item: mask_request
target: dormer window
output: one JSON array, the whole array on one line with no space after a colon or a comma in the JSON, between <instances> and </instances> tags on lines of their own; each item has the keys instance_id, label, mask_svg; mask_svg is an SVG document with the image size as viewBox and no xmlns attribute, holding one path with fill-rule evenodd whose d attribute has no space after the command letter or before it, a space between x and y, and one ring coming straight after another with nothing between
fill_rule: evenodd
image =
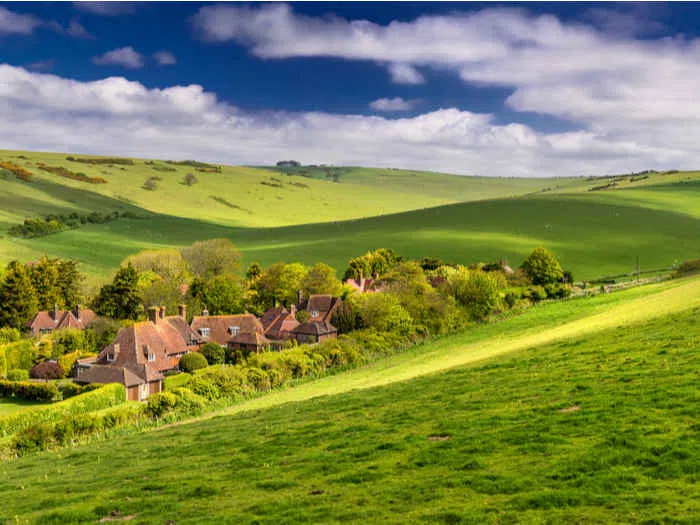
<instances>
[{"instance_id":1,"label":"dormer window","mask_svg":"<svg viewBox=\"0 0 700 525\"><path fill-rule=\"evenodd\" d=\"M229 328L229 332L233 337L237 336L240 330L240 327L238 326L230 326Z\"/></svg>"},{"instance_id":2,"label":"dormer window","mask_svg":"<svg viewBox=\"0 0 700 525\"><path fill-rule=\"evenodd\" d=\"M202 327L204 328L200 328L199 331L202 337L204 337L208 338L210 334L210 328L208 327Z\"/></svg>"},{"instance_id":3,"label":"dormer window","mask_svg":"<svg viewBox=\"0 0 700 525\"><path fill-rule=\"evenodd\" d=\"M314 317L314 318L319 316L319 311L317 310L312 310L311 312L311 316Z\"/></svg>"},{"instance_id":4,"label":"dormer window","mask_svg":"<svg viewBox=\"0 0 700 525\"><path fill-rule=\"evenodd\" d=\"M42 328L38 331L40 331L40 334L44 335L45 334L49 334L53 332L53 328Z\"/></svg>"},{"instance_id":5,"label":"dormer window","mask_svg":"<svg viewBox=\"0 0 700 525\"><path fill-rule=\"evenodd\" d=\"M108 362L113 362L116 360L116 356L112 349L107 352L106 358Z\"/></svg>"},{"instance_id":6,"label":"dormer window","mask_svg":"<svg viewBox=\"0 0 700 525\"><path fill-rule=\"evenodd\" d=\"M151 352L149 352L147 357L149 362L154 362L155 360L155 353Z\"/></svg>"}]
</instances>

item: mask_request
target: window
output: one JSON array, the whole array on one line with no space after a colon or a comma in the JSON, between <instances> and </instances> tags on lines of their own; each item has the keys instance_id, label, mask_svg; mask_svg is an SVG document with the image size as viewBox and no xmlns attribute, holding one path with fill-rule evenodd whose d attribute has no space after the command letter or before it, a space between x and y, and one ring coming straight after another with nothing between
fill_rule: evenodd
<instances>
[{"instance_id":1,"label":"window","mask_svg":"<svg viewBox=\"0 0 700 525\"><path fill-rule=\"evenodd\" d=\"M49 334L53 332L53 328L42 328L38 331L40 331L40 334Z\"/></svg>"},{"instance_id":2,"label":"window","mask_svg":"<svg viewBox=\"0 0 700 525\"><path fill-rule=\"evenodd\" d=\"M148 355L148 361L151 362L155 361L155 354L153 352L149 352Z\"/></svg>"},{"instance_id":3,"label":"window","mask_svg":"<svg viewBox=\"0 0 700 525\"><path fill-rule=\"evenodd\" d=\"M312 310L311 315L311 316L315 318L316 317L318 317L319 313L319 311L317 310Z\"/></svg>"},{"instance_id":4,"label":"window","mask_svg":"<svg viewBox=\"0 0 700 525\"><path fill-rule=\"evenodd\" d=\"M116 358L115 353L111 350L109 350L106 357L108 362L112 362L115 361Z\"/></svg>"},{"instance_id":5,"label":"window","mask_svg":"<svg viewBox=\"0 0 700 525\"><path fill-rule=\"evenodd\" d=\"M229 332L233 337L237 336L240 330L240 327L238 326L233 326L229 327Z\"/></svg>"},{"instance_id":6,"label":"window","mask_svg":"<svg viewBox=\"0 0 700 525\"><path fill-rule=\"evenodd\" d=\"M210 333L210 328L208 327L204 327L199 329L201 336L205 337L209 337Z\"/></svg>"}]
</instances>

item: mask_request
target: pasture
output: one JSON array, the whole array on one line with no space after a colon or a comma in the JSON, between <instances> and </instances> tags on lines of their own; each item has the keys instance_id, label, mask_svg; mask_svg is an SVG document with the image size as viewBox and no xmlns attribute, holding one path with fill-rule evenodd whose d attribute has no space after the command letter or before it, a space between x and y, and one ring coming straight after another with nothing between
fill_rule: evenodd
<instances>
[{"instance_id":1,"label":"pasture","mask_svg":"<svg viewBox=\"0 0 700 525\"><path fill-rule=\"evenodd\" d=\"M495 324L481 326L465 334L446 337L360 369L305 383L242 403L214 417L51 453L44 453L0 464L6 495L0 518L19 522L78 523L130 517L144 523L196 523L205 515L211 520L247 523L378 521L391 523L616 522L692 521L700 510L696 480L700 443L697 439L696 355L700 339L700 278L660 284L592 298L545 304Z\"/></svg>"}]
</instances>

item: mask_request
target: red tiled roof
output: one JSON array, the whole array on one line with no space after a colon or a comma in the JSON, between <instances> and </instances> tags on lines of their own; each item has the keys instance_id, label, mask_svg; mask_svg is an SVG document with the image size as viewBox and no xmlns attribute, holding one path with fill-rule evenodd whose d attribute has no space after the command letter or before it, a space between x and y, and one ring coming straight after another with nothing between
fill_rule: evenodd
<instances>
[{"instance_id":1,"label":"red tiled roof","mask_svg":"<svg viewBox=\"0 0 700 525\"><path fill-rule=\"evenodd\" d=\"M296 327L293 332L297 334L312 335L320 336L321 335L325 335L337 332L337 329L328 322L322 321L309 321Z\"/></svg>"},{"instance_id":2,"label":"red tiled roof","mask_svg":"<svg viewBox=\"0 0 700 525\"><path fill-rule=\"evenodd\" d=\"M287 309L281 306L277 307L271 308L264 312L260 318L260 321L263 327L266 333L272 325L284 314L288 314L289 313Z\"/></svg>"},{"instance_id":3,"label":"red tiled roof","mask_svg":"<svg viewBox=\"0 0 700 525\"><path fill-rule=\"evenodd\" d=\"M320 294L318 295L312 295L309 297L306 309L312 316L312 320L320 320L325 322L329 322L334 312L341 303L342 302L340 298L332 296L328 294ZM318 316L314 317L313 314L314 310L318 312Z\"/></svg>"},{"instance_id":4,"label":"red tiled roof","mask_svg":"<svg viewBox=\"0 0 700 525\"><path fill-rule=\"evenodd\" d=\"M250 345L255 345L259 346L269 344L270 340L263 335L256 332L248 333L243 333L241 332L230 341L234 343Z\"/></svg>"},{"instance_id":5,"label":"red tiled roof","mask_svg":"<svg viewBox=\"0 0 700 525\"><path fill-rule=\"evenodd\" d=\"M41 311L36 314L32 320L28 322L27 327L37 335L40 331L50 329L55 330L72 328L75 329L84 329L90 326L97 319L97 315L90 309L76 309L72 310Z\"/></svg>"},{"instance_id":6,"label":"red tiled roof","mask_svg":"<svg viewBox=\"0 0 700 525\"><path fill-rule=\"evenodd\" d=\"M75 379L75 383L98 383L102 384L119 383L127 387L143 384L146 380L133 372L127 368L107 365L95 365L84 371Z\"/></svg>"},{"instance_id":7,"label":"red tiled roof","mask_svg":"<svg viewBox=\"0 0 700 525\"><path fill-rule=\"evenodd\" d=\"M234 336L230 329L234 327L238 327L238 333L257 333L263 336L264 332L263 327L259 320L252 314L239 314L237 315L207 316L196 316L193 318L190 326L197 334L203 342L215 342L222 346L227 346ZM209 328L209 336L205 338L200 330L204 328Z\"/></svg>"}]
</instances>

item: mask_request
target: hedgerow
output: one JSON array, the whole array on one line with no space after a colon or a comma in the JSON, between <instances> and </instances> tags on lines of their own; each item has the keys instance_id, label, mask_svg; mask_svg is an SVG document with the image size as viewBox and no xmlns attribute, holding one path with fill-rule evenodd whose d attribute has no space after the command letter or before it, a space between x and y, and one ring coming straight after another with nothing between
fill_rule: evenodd
<instances>
[{"instance_id":1,"label":"hedgerow","mask_svg":"<svg viewBox=\"0 0 700 525\"><path fill-rule=\"evenodd\" d=\"M23 167L8 161L2 161L0 164L0 168L4 169L10 172L14 175L19 179L25 182L29 182L33 176L32 172Z\"/></svg>"},{"instance_id":2,"label":"hedgerow","mask_svg":"<svg viewBox=\"0 0 700 525\"><path fill-rule=\"evenodd\" d=\"M108 182L107 180L101 177L90 177L83 173L76 173L63 167L59 167L49 166L42 163L38 163L37 166L42 170L68 179L95 184L104 184Z\"/></svg>"}]
</instances>

